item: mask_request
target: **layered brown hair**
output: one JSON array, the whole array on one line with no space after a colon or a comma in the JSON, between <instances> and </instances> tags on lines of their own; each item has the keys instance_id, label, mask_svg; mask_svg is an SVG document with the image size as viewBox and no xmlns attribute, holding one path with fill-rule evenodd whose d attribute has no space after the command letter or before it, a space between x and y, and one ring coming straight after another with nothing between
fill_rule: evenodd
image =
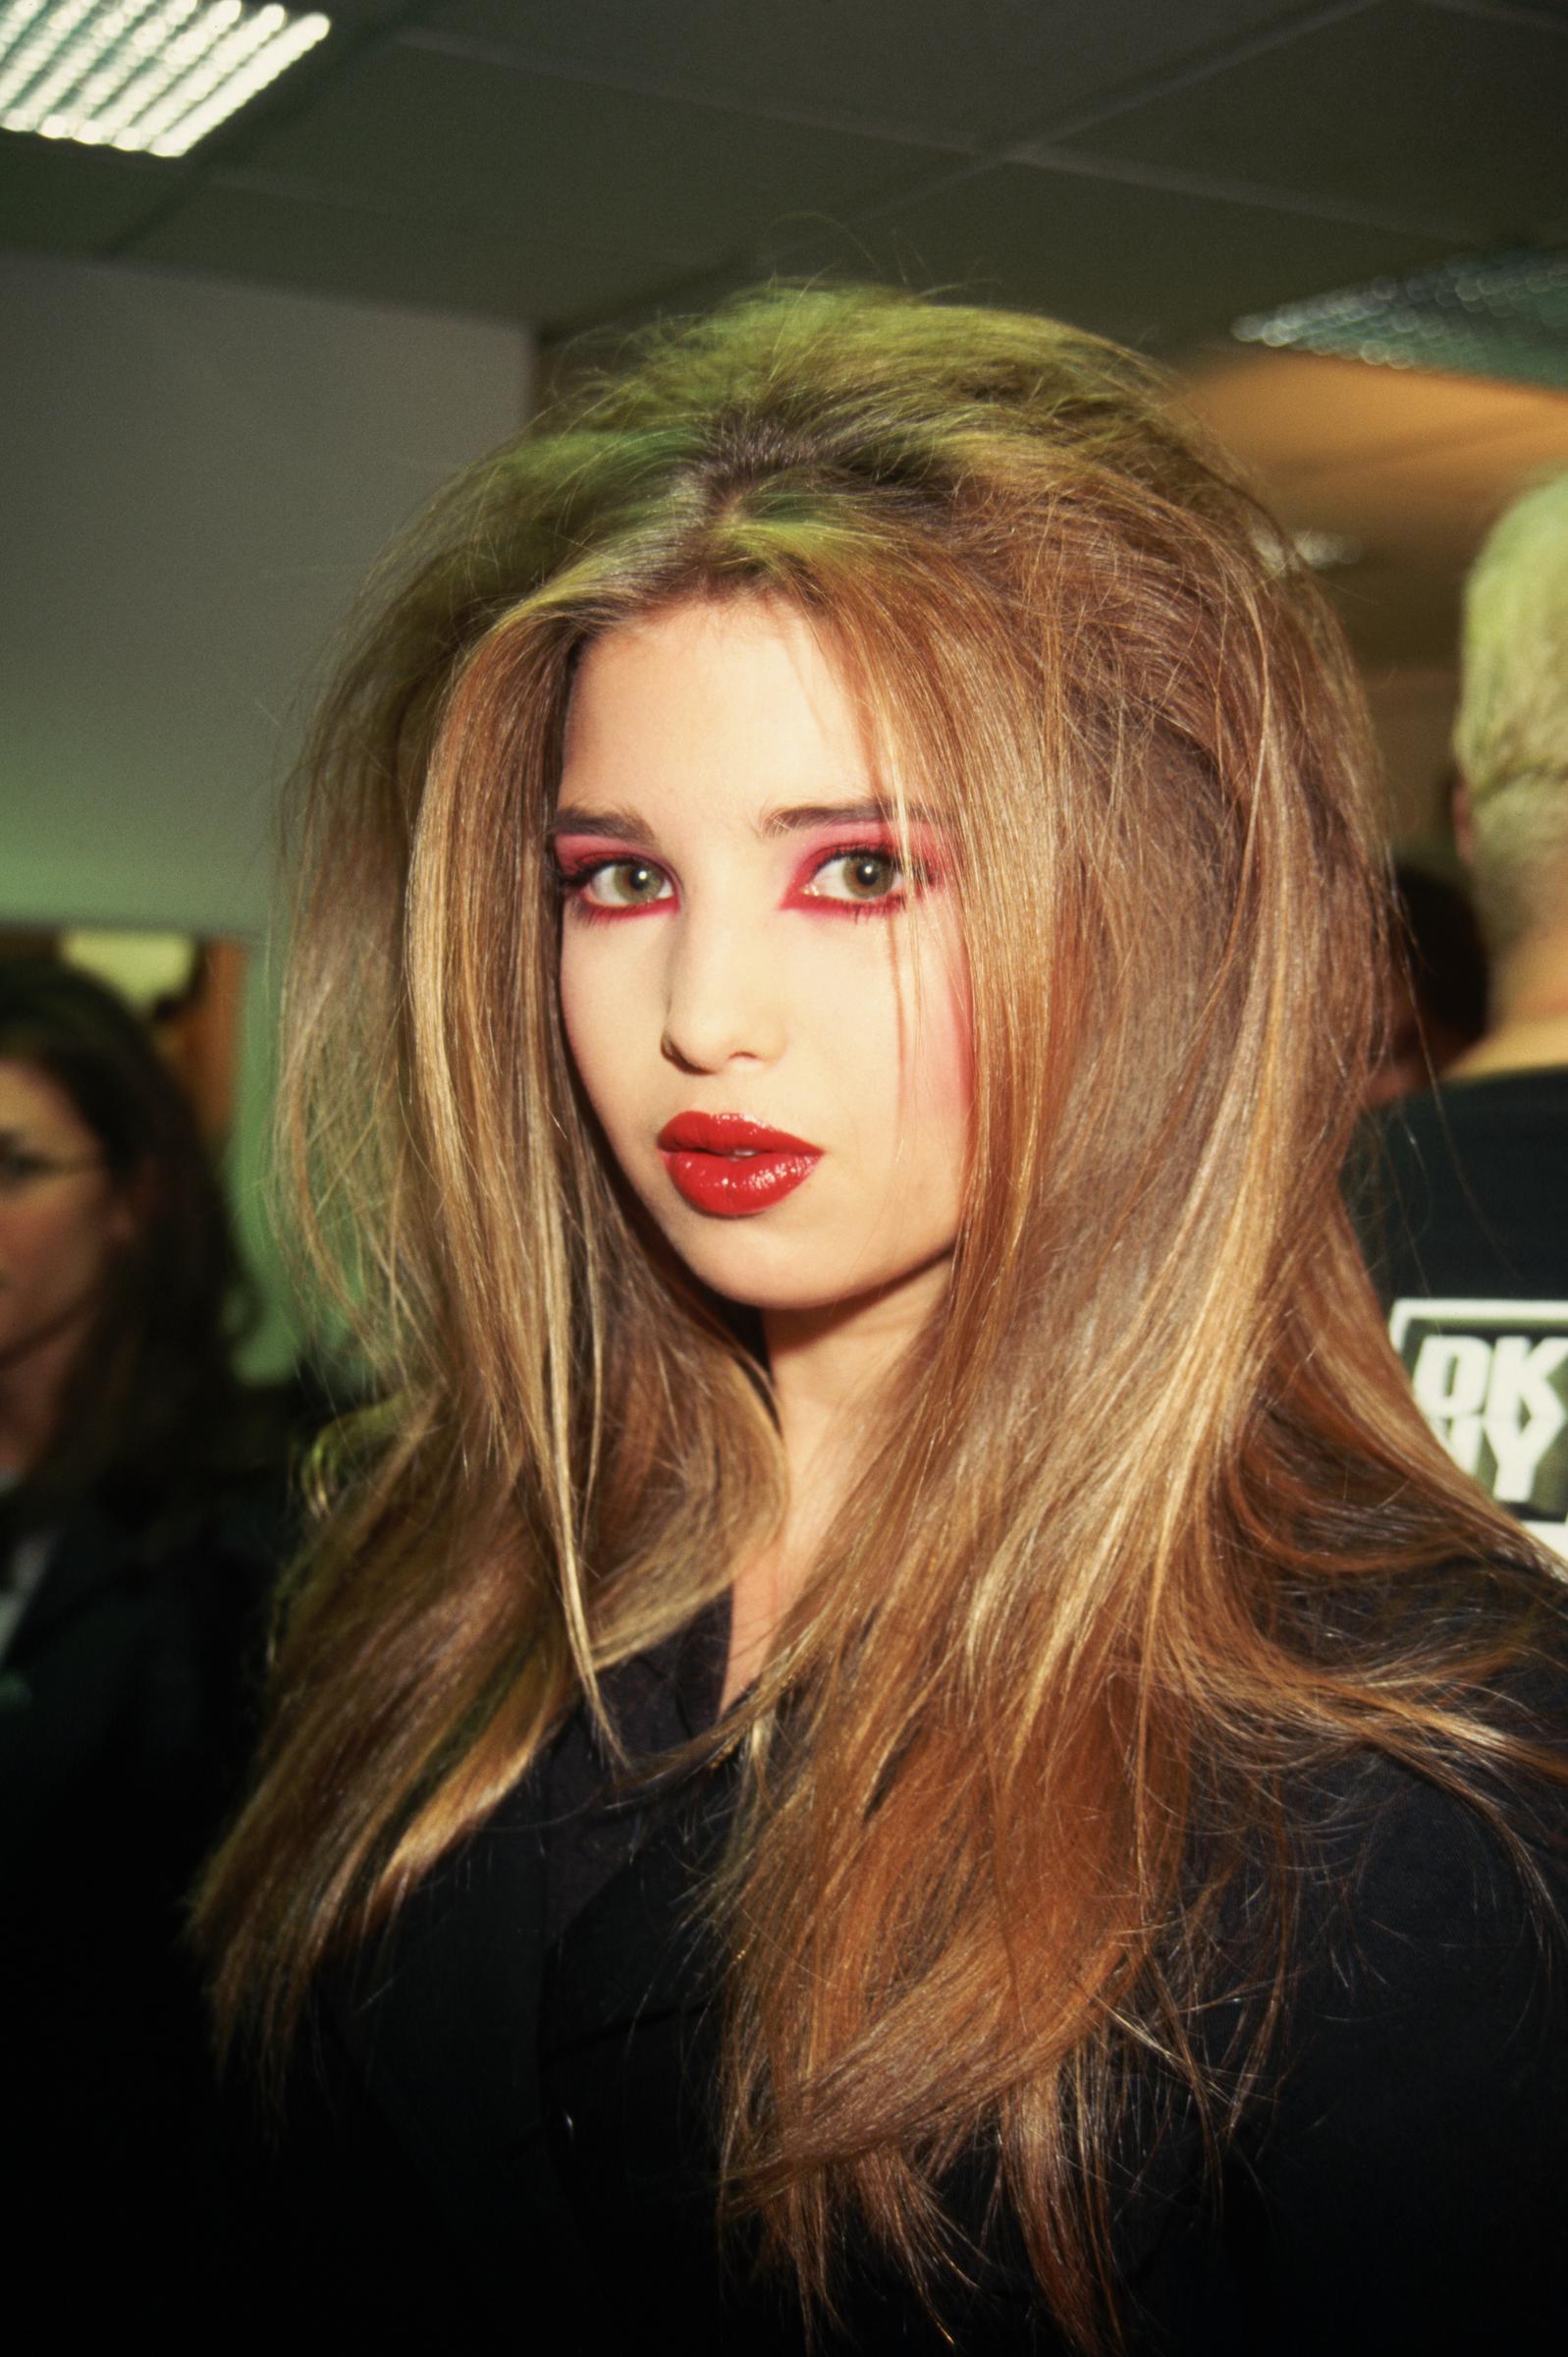
<instances>
[{"instance_id":1,"label":"layered brown hair","mask_svg":"<svg viewBox=\"0 0 1568 2357\"><path fill-rule=\"evenodd\" d=\"M1337 1183L1369 1049L1382 897L1361 705L1335 627L1282 536L1141 362L1061 325L877 293L782 289L668 330L452 489L375 607L321 719L309 765L286 1131L314 1247L363 1335L389 1402L344 1446L331 1509L287 1610L257 1787L209 1878L200 1909L223 2019L277 2055L327 1953L365 1938L514 1782L607 1668L687 1621L779 1521L784 1478L764 1368L730 1320L638 1228L570 1072L556 1001L557 918L545 840L574 662L593 637L681 599L765 595L810 616L859 700L896 800L938 812L953 847L973 999L978 1087L965 1207L946 1304L868 1422L851 1524L832 1532L756 1687L720 1732L750 1757L714 1908L729 1959L723 2114L728 2184L812 2298L830 2298L839 2229L851 2216L924 2283L961 2258L944 2198L956 2160L989 2154L1053 2309L1085 2341L1114 2305L1102 2193L1133 2075L1186 2089L1220 2133L1259 2064L1271 2005L1217 2067L1194 2025L1234 1978L1273 1987L1288 1944L1292 1778L1354 1745L1379 1745L1481 1799L1500 1736L1476 1695L1529 1637L1527 1543L1452 1467L1411 1405L1342 1211ZM1463 1611L1404 1608L1460 1559Z\"/></svg>"}]
</instances>

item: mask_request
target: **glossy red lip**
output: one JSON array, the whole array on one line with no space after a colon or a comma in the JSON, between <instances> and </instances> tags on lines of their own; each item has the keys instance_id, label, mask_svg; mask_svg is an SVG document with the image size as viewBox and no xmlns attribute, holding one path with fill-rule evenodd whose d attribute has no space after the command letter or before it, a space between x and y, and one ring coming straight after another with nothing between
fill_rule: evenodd
<instances>
[{"instance_id":1,"label":"glossy red lip","mask_svg":"<svg viewBox=\"0 0 1568 2357\"><path fill-rule=\"evenodd\" d=\"M675 1116L660 1132L658 1144L665 1151L706 1152L712 1154L779 1152L819 1156L822 1150L810 1142L755 1122L735 1113L708 1113L693 1111Z\"/></svg>"},{"instance_id":2,"label":"glossy red lip","mask_svg":"<svg viewBox=\"0 0 1568 2357\"><path fill-rule=\"evenodd\" d=\"M734 1218L758 1214L790 1193L811 1175L823 1151L808 1142L736 1114L688 1112L676 1116L662 1128L658 1141L671 1180L690 1207L715 1217Z\"/></svg>"}]
</instances>

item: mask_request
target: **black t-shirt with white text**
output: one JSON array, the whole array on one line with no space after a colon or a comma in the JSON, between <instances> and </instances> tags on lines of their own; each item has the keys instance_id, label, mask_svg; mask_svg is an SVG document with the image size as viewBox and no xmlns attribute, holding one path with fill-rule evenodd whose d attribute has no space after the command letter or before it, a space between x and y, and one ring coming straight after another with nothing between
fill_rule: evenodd
<instances>
[{"instance_id":1,"label":"black t-shirt with white text","mask_svg":"<svg viewBox=\"0 0 1568 2357\"><path fill-rule=\"evenodd\" d=\"M1426 1417L1458 1463L1536 1535L1568 1558L1568 1066L1458 1080L1401 1103L1381 1123L1370 1252L1394 1342Z\"/></svg>"}]
</instances>

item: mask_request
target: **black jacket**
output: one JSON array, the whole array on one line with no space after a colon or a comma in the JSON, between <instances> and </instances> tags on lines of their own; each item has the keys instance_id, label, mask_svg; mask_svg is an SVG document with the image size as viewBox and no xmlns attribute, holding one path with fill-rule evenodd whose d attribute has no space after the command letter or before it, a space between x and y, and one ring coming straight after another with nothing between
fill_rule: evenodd
<instances>
[{"instance_id":1,"label":"black jacket","mask_svg":"<svg viewBox=\"0 0 1568 2357\"><path fill-rule=\"evenodd\" d=\"M13 2258L56 2246L68 2220L86 2238L81 2263L60 2271L51 2287L52 2328L69 2335L137 2325L173 2335L207 2316L225 2220L214 2173L217 2110L204 1998L183 1936L186 1892L238 1791L253 1731L265 1606L282 1533L281 1484L263 1483L192 1513L175 1536L83 1502L65 1520L0 1668L0 2112L7 2160L6 2241Z\"/></svg>"},{"instance_id":2,"label":"black jacket","mask_svg":"<svg viewBox=\"0 0 1568 2357\"><path fill-rule=\"evenodd\" d=\"M623 1856L551 1940L550 1881L563 1843L560 1772L535 1775L412 1897L378 1955L333 1977L298 2079L278 2182L295 2223L272 2229L275 2256L319 2297L333 2270L345 2317L430 2347L463 2349L494 2339L546 2351L797 2351L807 2346L798 2314L775 2284L750 2279L743 2234L722 2260L714 2220L712 1981L689 1902L724 1834L731 1771L713 1771L627 1828ZM1128 2153L1115 2181L1116 2242L1133 2350L1204 2357L1568 2348L1568 1950L1538 1936L1517 1873L1467 1807L1370 1754L1347 1761L1309 1797L1289 2027L1215 2183L1191 2122L1178 2117L1155 2150ZM816 2344L827 2351L1054 2352L1063 2348L1007 2225L986 2232L979 2171L954 2183L953 2202L985 2242L978 2288L951 2294L936 2321L865 2251L845 2264L842 2326ZM1564 1811L1553 1803L1543 1855L1561 1838ZM1547 1857L1559 1900L1568 1894L1561 1859Z\"/></svg>"}]
</instances>

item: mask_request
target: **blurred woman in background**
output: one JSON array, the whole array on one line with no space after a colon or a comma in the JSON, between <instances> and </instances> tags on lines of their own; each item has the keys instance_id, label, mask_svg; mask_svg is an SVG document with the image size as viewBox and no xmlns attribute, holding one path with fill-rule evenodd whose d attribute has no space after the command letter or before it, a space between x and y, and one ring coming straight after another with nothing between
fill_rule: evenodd
<instances>
[{"instance_id":1,"label":"blurred woman in background","mask_svg":"<svg viewBox=\"0 0 1568 2357\"><path fill-rule=\"evenodd\" d=\"M232 1348L247 1303L222 1195L189 1106L137 1016L99 981L52 959L0 959L0 1992L7 2142L21 2193L12 2250L27 2249L27 2226L56 2229L63 2186L95 2253L94 2265L50 2289L56 2315L85 2322L98 2311L172 2316L190 2295L210 2156L210 2079L191 1976L180 1949L185 1887L217 1830L243 1755L263 1598L282 1527L271 1439L234 1375Z\"/></svg>"}]
</instances>

